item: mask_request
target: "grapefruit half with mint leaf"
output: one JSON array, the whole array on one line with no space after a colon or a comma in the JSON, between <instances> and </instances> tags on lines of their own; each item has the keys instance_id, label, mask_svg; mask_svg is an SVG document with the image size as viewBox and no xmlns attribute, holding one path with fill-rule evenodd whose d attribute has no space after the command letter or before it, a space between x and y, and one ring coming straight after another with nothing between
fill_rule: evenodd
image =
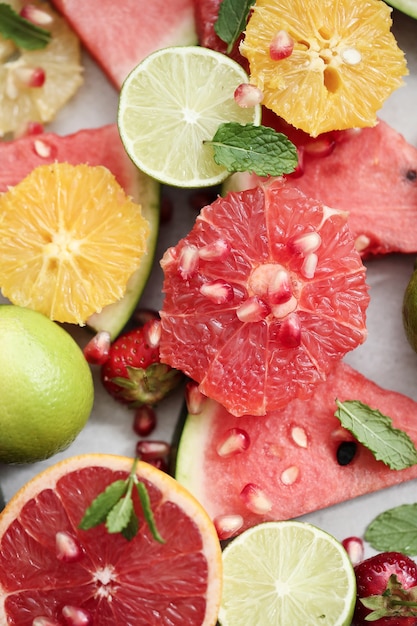
<instances>
[{"instance_id":1,"label":"grapefruit half with mint leaf","mask_svg":"<svg viewBox=\"0 0 417 626\"><path fill-rule=\"evenodd\" d=\"M0 624L64 626L75 624L109 626L133 624L186 624L190 626L215 625L220 601L222 571L220 546L214 526L200 504L174 479L151 465L141 462L136 463L134 478L146 488L150 500L143 507L137 490L133 488L132 499L139 526L133 538L127 539L119 532L109 532L103 522L86 530L79 528L85 512L98 495L115 482L129 480L132 471L132 459L109 455L94 454L68 458L39 474L22 488L9 502L0 516ZM151 516L162 541L155 539L147 520Z\"/></svg>"},{"instance_id":2,"label":"grapefruit half with mint leaf","mask_svg":"<svg viewBox=\"0 0 417 626\"><path fill-rule=\"evenodd\" d=\"M181 371L199 383L200 391L222 404L233 414L263 415L268 411L281 408L291 399L308 397L319 382L323 381L336 362L366 339L366 311L369 300L364 267L347 224L347 214L334 210L290 187L281 178L241 193L231 193L203 208L191 232L176 245L165 252L161 262L164 273L163 289L165 296L161 312L162 332L160 347L161 360Z\"/></svg>"}]
</instances>

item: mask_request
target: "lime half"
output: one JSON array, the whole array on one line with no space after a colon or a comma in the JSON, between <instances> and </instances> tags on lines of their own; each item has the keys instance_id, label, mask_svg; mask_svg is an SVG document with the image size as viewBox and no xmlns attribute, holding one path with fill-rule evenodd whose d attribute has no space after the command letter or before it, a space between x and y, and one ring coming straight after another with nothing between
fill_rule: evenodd
<instances>
[{"instance_id":1,"label":"lime half","mask_svg":"<svg viewBox=\"0 0 417 626\"><path fill-rule=\"evenodd\" d=\"M344 548L333 536L310 524L294 521L263 523L248 529L228 544L223 553L224 576L223 581L223 594L219 617L222 626L245 626L249 624L267 626L347 626L351 624L356 598L356 581L353 567Z\"/></svg>"},{"instance_id":2,"label":"lime half","mask_svg":"<svg viewBox=\"0 0 417 626\"><path fill-rule=\"evenodd\" d=\"M138 168L152 177L167 185L190 188L215 185L224 181L229 174L226 168L217 164L214 160L212 147L204 142L212 139L221 123L231 122L260 124L261 105L246 108L239 106L234 99L234 92L237 86L250 80L240 65L221 53L197 46L163 48L146 57L127 77L122 87L119 100L118 125L121 138L127 152Z\"/></svg>"}]
</instances>

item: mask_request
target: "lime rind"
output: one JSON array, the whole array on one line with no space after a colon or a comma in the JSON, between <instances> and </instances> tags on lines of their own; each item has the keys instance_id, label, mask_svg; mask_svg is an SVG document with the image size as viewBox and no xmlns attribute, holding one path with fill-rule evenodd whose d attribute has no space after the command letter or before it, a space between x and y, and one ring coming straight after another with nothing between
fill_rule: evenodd
<instances>
[{"instance_id":1,"label":"lime rind","mask_svg":"<svg viewBox=\"0 0 417 626\"><path fill-rule=\"evenodd\" d=\"M387 0L388 4L415 19L417 19L417 0Z\"/></svg>"},{"instance_id":2,"label":"lime rind","mask_svg":"<svg viewBox=\"0 0 417 626\"><path fill-rule=\"evenodd\" d=\"M177 46L158 50L147 57L128 75L121 89L118 114L118 125L121 138L127 153L139 169L160 182L171 186L188 188L213 186L222 183L231 173L225 168L214 161L212 146L203 143L211 140L221 123L230 122L261 124L261 105L248 108L239 107L233 96L236 86L249 81L247 74L238 63L218 52L197 46Z\"/></svg>"}]
</instances>

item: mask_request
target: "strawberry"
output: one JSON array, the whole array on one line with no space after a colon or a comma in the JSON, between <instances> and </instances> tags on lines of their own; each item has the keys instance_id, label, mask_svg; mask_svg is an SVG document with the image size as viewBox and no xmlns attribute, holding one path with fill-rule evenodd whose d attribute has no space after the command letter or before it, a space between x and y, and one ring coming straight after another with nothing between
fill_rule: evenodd
<instances>
[{"instance_id":1,"label":"strawberry","mask_svg":"<svg viewBox=\"0 0 417 626\"><path fill-rule=\"evenodd\" d=\"M380 626L417 626L417 565L410 557L397 552L382 552L363 561L355 567L357 586L357 601L352 626L365 626L371 623ZM373 619L369 621L369 614L374 612Z\"/></svg>"},{"instance_id":2,"label":"strawberry","mask_svg":"<svg viewBox=\"0 0 417 626\"><path fill-rule=\"evenodd\" d=\"M160 321L156 319L151 319L142 326L134 328L122 334L111 344L107 359L101 367L101 379L105 389L118 402L129 405L130 408L136 408L144 404L153 405L161 400L178 385L182 378L182 373L160 361L159 349L160 331Z\"/></svg>"}]
</instances>

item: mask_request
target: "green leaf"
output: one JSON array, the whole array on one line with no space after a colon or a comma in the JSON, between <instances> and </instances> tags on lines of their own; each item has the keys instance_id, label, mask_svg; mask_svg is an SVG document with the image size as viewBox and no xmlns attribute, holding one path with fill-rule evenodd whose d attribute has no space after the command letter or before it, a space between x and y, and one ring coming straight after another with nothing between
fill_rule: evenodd
<instances>
[{"instance_id":1,"label":"green leaf","mask_svg":"<svg viewBox=\"0 0 417 626\"><path fill-rule=\"evenodd\" d=\"M149 495L145 485L142 482L136 481L136 485L145 519L150 529L154 539L161 543L165 543L165 540L161 536L156 526L151 506L150 501Z\"/></svg>"},{"instance_id":2,"label":"green leaf","mask_svg":"<svg viewBox=\"0 0 417 626\"><path fill-rule=\"evenodd\" d=\"M417 463L417 451L412 440L405 432L393 427L391 418L382 414L379 410L373 409L357 400L341 402L336 400L338 408L335 413L342 425L352 433L358 441L368 448L374 455L376 459L380 460L392 469L399 470L409 467Z\"/></svg>"},{"instance_id":3,"label":"green leaf","mask_svg":"<svg viewBox=\"0 0 417 626\"><path fill-rule=\"evenodd\" d=\"M117 480L111 484L93 500L87 509L79 525L80 529L87 530L104 522L110 512L119 500L123 497L127 490L128 486L128 480Z\"/></svg>"},{"instance_id":4,"label":"green leaf","mask_svg":"<svg viewBox=\"0 0 417 626\"><path fill-rule=\"evenodd\" d=\"M387 510L376 517L368 526L365 532L364 538L376 551L396 551L411 556L417 555L417 504L405 504Z\"/></svg>"},{"instance_id":5,"label":"green leaf","mask_svg":"<svg viewBox=\"0 0 417 626\"><path fill-rule=\"evenodd\" d=\"M127 493L125 497L121 498L109 512L106 519L106 527L109 533L120 533L127 528L134 513L134 508L132 499L130 493Z\"/></svg>"},{"instance_id":6,"label":"green leaf","mask_svg":"<svg viewBox=\"0 0 417 626\"><path fill-rule=\"evenodd\" d=\"M298 161L296 148L285 135L265 126L256 126L252 124L243 125L235 122L220 124L212 140L204 143L212 145L214 152L214 159L216 163L225 167L231 172L245 171L252 172L260 176L277 176L294 171Z\"/></svg>"},{"instance_id":7,"label":"green leaf","mask_svg":"<svg viewBox=\"0 0 417 626\"><path fill-rule=\"evenodd\" d=\"M5 3L0 3L0 34L6 39L10 39L19 47L28 50L36 50L44 48L49 42L51 38L50 32L42 28L37 26L28 20L22 17L12 9L10 5Z\"/></svg>"},{"instance_id":8,"label":"green leaf","mask_svg":"<svg viewBox=\"0 0 417 626\"><path fill-rule=\"evenodd\" d=\"M255 2L255 0L223 0L220 5L219 10L218 17L214 25L214 29L216 33L224 42L228 44L227 52L230 53L234 44L246 26L251 7Z\"/></svg>"}]
</instances>

